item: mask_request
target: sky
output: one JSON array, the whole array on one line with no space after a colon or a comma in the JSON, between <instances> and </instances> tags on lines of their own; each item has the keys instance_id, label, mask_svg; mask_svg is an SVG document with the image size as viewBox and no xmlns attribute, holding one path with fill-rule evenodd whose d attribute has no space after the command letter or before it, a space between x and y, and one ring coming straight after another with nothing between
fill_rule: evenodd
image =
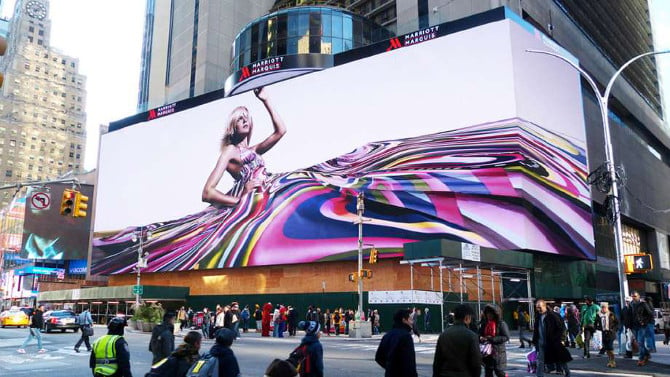
<instances>
[{"instance_id":1,"label":"sky","mask_svg":"<svg viewBox=\"0 0 670 377\"><path fill-rule=\"evenodd\" d=\"M85 168L90 169L96 168L97 160L99 126L135 114L137 103L146 0L50 0L49 16L52 21L51 38L51 46L73 57L80 58L80 72L87 77L87 151L85 159ZM670 0L650 0L653 31L657 50L670 50ZM666 113L670 113L670 54L657 57L662 85L661 89L664 94ZM14 0L4 1L3 15L8 16L12 13ZM670 126L667 118L665 123L669 133Z\"/></svg>"}]
</instances>

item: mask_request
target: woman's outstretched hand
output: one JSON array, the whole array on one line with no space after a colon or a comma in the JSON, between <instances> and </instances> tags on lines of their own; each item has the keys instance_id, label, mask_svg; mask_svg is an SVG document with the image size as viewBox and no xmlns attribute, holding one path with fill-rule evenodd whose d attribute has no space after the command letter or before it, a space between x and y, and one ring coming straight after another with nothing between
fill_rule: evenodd
<instances>
[{"instance_id":1,"label":"woman's outstretched hand","mask_svg":"<svg viewBox=\"0 0 670 377\"><path fill-rule=\"evenodd\" d=\"M267 92L264 88L265 87L262 87L254 89L254 93L259 100L263 101L267 100L268 97Z\"/></svg>"}]
</instances>

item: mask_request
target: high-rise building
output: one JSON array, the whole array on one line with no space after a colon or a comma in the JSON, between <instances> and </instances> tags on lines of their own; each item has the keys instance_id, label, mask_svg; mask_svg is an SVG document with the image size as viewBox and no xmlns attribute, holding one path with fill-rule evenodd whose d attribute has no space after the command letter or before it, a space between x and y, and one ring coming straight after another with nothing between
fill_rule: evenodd
<instances>
[{"instance_id":1,"label":"high-rise building","mask_svg":"<svg viewBox=\"0 0 670 377\"><path fill-rule=\"evenodd\" d=\"M85 77L79 73L79 59L64 54L50 45L51 21L48 16L49 0L18 0L9 24L8 49L0 65L0 70L4 72L5 78L0 99L0 181L7 183L49 180L70 172L77 174L83 171L86 136L86 104ZM2 206L6 205L11 198L2 196Z\"/></svg>"},{"instance_id":2,"label":"high-rise building","mask_svg":"<svg viewBox=\"0 0 670 377\"><path fill-rule=\"evenodd\" d=\"M138 110L142 111L223 88L225 79L229 74L231 44L235 37L247 23L267 13L274 1L270 0L250 0L246 1L224 0L219 1L147 0L146 16L138 104Z\"/></svg>"}]
</instances>

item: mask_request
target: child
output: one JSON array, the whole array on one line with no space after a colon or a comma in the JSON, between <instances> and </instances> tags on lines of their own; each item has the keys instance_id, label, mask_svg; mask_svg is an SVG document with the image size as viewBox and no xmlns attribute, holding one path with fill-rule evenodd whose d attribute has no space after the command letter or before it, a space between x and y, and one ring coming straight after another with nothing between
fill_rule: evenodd
<instances>
[{"instance_id":1,"label":"child","mask_svg":"<svg viewBox=\"0 0 670 377\"><path fill-rule=\"evenodd\" d=\"M305 335L297 349L305 348L305 358L298 365L299 373L301 377L324 377L323 353L323 349L319 340L320 334L320 326L318 322L312 321L301 321L298 325L298 329L305 331Z\"/></svg>"}]
</instances>

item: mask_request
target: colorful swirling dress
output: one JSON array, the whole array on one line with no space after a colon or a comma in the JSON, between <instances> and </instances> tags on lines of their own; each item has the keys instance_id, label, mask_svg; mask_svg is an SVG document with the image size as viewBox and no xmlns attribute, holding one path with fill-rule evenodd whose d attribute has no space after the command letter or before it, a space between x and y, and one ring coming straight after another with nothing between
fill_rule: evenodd
<instances>
[{"instance_id":1,"label":"colorful swirling dress","mask_svg":"<svg viewBox=\"0 0 670 377\"><path fill-rule=\"evenodd\" d=\"M435 239L447 239L505 250L537 250L549 253L589 259L594 259L594 244L585 150L582 143L523 120L515 118L440 133L367 144L349 153L305 169L268 176L261 190L240 196L240 202L234 207L217 208L213 207L174 221L147 225L155 233L143 247L149 254L147 271L168 271L258 265L304 263L318 261L355 259L358 239L356 196L361 191L365 197L365 217L371 220L365 223L364 238L387 256L400 256L405 243ZM139 228L130 228L111 236L94 238L93 273L113 274L131 272L136 262L137 245L130 241L131 234ZM243 151L243 171L229 194L240 195L246 182L256 174L266 175L261 156Z\"/></svg>"}]
</instances>

